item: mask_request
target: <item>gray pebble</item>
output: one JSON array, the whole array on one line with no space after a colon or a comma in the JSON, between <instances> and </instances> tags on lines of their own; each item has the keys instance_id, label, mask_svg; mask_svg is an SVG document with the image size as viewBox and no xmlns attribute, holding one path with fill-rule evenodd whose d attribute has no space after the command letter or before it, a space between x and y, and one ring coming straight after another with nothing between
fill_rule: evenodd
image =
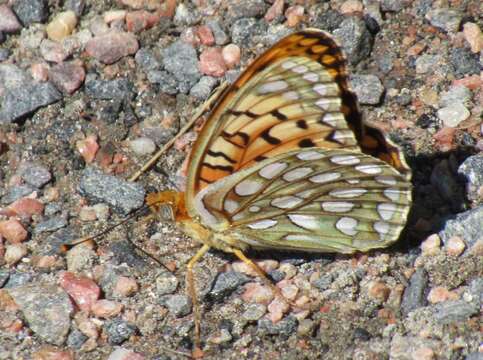
<instances>
[{"instance_id":1,"label":"gray pebble","mask_svg":"<svg viewBox=\"0 0 483 360\"><path fill-rule=\"evenodd\" d=\"M136 330L136 326L125 321L120 318L116 318L105 323L104 328L106 332L108 338L108 342L112 345L119 345L126 341L130 336L134 334Z\"/></svg>"},{"instance_id":2,"label":"gray pebble","mask_svg":"<svg viewBox=\"0 0 483 360\"><path fill-rule=\"evenodd\" d=\"M463 86L452 86L447 91L442 93L439 100L439 104L441 107L448 106L454 103L454 102L458 102L467 105L470 100L471 100L472 96L471 91L467 87Z\"/></svg>"},{"instance_id":3,"label":"gray pebble","mask_svg":"<svg viewBox=\"0 0 483 360\"><path fill-rule=\"evenodd\" d=\"M5 204L9 204L23 197L27 196L36 190L34 187L24 184L26 185L19 185L12 187L8 189L6 194L2 197L2 203Z\"/></svg>"},{"instance_id":4,"label":"gray pebble","mask_svg":"<svg viewBox=\"0 0 483 360\"><path fill-rule=\"evenodd\" d=\"M33 278L33 274L28 272L17 271L13 271L15 272L10 273L9 277L7 281L4 285L5 288L14 288L29 284L32 280Z\"/></svg>"},{"instance_id":5,"label":"gray pebble","mask_svg":"<svg viewBox=\"0 0 483 360\"><path fill-rule=\"evenodd\" d=\"M412 311L418 308L425 306L427 302L426 297L426 289L428 285L428 276L426 272L423 268L418 268L414 274L411 277L409 285L406 288L404 292L401 304L401 310L404 315L408 314Z\"/></svg>"},{"instance_id":6,"label":"gray pebble","mask_svg":"<svg viewBox=\"0 0 483 360\"><path fill-rule=\"evenodd\" d=\"M442 29L448 32L457 32L463 17L461 13L458 10L445 8L441 8L439 9L435 9L428 12L425 17L430 21L431 25Z\"/></svg>"},{"instance_id":7,"label":"gray pebble","mask_svg":"<svg viewBox=\"0 0 483 360\"><path fill-rule=\"evenodd\" d=\"M4 94L0 108L0 124L12 122L36 110L41 107L48 105L60 100L62 98L62 94L50 82L38 83L30 82L14 89L10 89Z\"/></svg>"},{"instance_id":8,"label":"gray pebble","mask_svg":"<svg viewBox=\"0 0 483 360\"><path fill-rule=\"evenodd\" d=\"M327 274L327 275L322 276L312 282L312 285L323 291L328 289L332 283L333 281L333 277L331 274Z\"/></svg>"},{"instance_id":9,"label":"gray pebble","mask_svg":"<svg viewBox=\"0 0 483 360\"><path fill-rule=\"evenodd\" d=\"M266 32L266 23L257 20L253 18L243 18L235 21L231 29L232 42L242 47L248 47L252 42L254 37L257 36L264 35Z\"/></svg>"},{"instance_id":10,"label":"gray pebble","mask_svg":"<svg viewBox=\"0 0 483 360\"><path fill-rule=\"evenodd\" d=\"M220 46L228 43L229 39L228 35L226 33L223 29L220 24L217 20L208 20L206 24L211 30L214 36L216 45Z\"/></svg>"},{"instance_id":11,"label":"gray pebble","mask_svg":"<svg viewBox=\"0 0 483 360\"><path fill-rule=\"evenodd\" d=\"M479 192L481 187L483 187L483 153L479 153L479 154L468 157L460 166L458 169L458 173L466 178L466 185L467 195L470 200L475 200L479 199Z\"/></svg>"},{"instance_id":12,"label":"gray pebble","mask_svg":"<svg viewBox=\"0 0 483 360\"><path fill-rule=\"evenodd\" d=\"M53 285L45 285L34 284L18 287L7 290L20 308L32 331L44 341L60 346L66 341L70 326L70 317L73 313L73 306L69 297L60 287Z\"/></svg>"},{"instance_id":13,"label":"gray pebble","mask_svg":"<svg viewBox=\"0 0 483 360\"><path fill-rule=\"evenodd\" d=\"M456 48L451 50L449 57L449 61L453 67L454 71L457 76L462 76L476 74L480 74L482 67L480 62L479 55L472 53L469 49L463 48Z\"/></svg>"},{"instance_id":14,"label":"gray pebble","mask_svg":"<svg viewBox=\"0 0 483 360\"><path fill-rule=\"evenodd\" d=\"M95 251L88 246L81 244L74 247L67 252L66 256L67 270L76 273L92 269L96 255Z\"/></svg>"},{"instance_id":15,"label":"gray pebble","mask_svg":"<svg viewBox=\"0 0 483 360\"><path fill-rule=\"evenodd\" d=\"M159 85L161 92L171 95L176 95L178 92L178 82L174 76L166 71L155 70L151 70L147 72L147 77L149 82L155 84Z\"/></svg>"},{"instance_id":16,"label":"gray pebble","mask_svg":"<svg viewBox=\"0 0 483 360\"><path fill-rule=\"evenodd\" d=\"M132 151L137 155L143 156L144 155L152 154L156 149L156 145L153 140L147 137L140 137L130 141L129 144Z\"/></svg>"},{"instance_id":17,"label":"gray pebble","mask_svg":"<svg viewBox=\"0 0 483 360\"><path fill-rule=\"evenodd\" d=\"M49 16L47 0L16 0L13 4L12 8L15 13L24 26L28 26L34 23L42 23L47 20L48 16Z\"/></svg>"},{"instance_id":18,"label":"gray pebble","mask_svg":"<svg viewBox=\"0 0 483 360\"><path fill-rule=\"evenodd\" d=\"M67 339L66 345L69 347L79 350L83 344L87 341L88 337L78 330L78 329L75 328L71 330Z\"/></svg>"},{"instance_id":19,"label":"gray pebble","mask_svg":"<svg viewBox=\"0 0 483 360\"><path fill-rule=\"evenodd\" d=\"M233 271L229 271L227 272L223 272L218 275L210 292L209 293L210 297L216 300L220 300L227 296L244 284L250 280L247 276L241 273Z\"/></svg>"},{"instance_id":20,"label":"gray pebble","mask_svg":"<svg viewBox=\"0 0 483 360\"><path fill-rule=\"evenodd\" d=\"M343 48L344 51L348 58L349 62L353 65L355 65L370 55L372 48L373 39L364 22L362 19L355 17L349 17L344 19L340 25L333 33L338 39Z\"/></svg>"},{"instance_id":21,"label":"gray pebble","mask_svg":"<svg viewBox=\"0 0 483 360\"><path fill-rule=\"evenodd\" d=\"M37 188L41 188L51 180L52 176L49 170L43 165L31 162L24 162L19 166L18 173L23 180L28 184L32 186Z\"/></svg>"},{"instance_id":22,"label":"gray pebble","mask_svg":"<svg viewBox=\"0 0 483 360\"><path fill-rule=\"evenodd\" d=\"M274 324L271 320L267 319L260 319L258 322L258 333L261 335L269 334L267 335L280 335L288 337L297 330L297 322L296 318L292 316L289 316Z\"/></svg>"},{"instance_id":23,"label":"gray pebble","mask_svg":"<svg viewBox=\"0 0 483 360\"><path fill-rule=\"evenodd\" d=\"M120 79L108 80L94 80L86 81L85 86L85 91L87 95L95 99L112 100L128 99L132 98L133 94L132 90L133 84L126 78L118 78Z\"/></svg>"},{"instance_id":24,"label":"gray pebble","mask_svg":"<svg viewBox=\"0 0 483 360\"><path fill-rule=\"evenodd\" d=\"M36 225L34 229L34 233L37 234L54 231L63 228L67 226L68 224L67 220L65 216L60 215L41 222Z\"/></svg>"},{"instance_id":25,"label":"gray pebble","mask_svg":"<svg viewBox=\"0 0 483 360\"><path fill-rule=\"evenodd\" d=\"M75 13L77 17L80 17L83 13L85 8L86 2L86 0L66 0L64 3L64 8L67 10L71 10Z\"/></svg>"},{"instance_id":26,"label":"gray pebble","mask_svg":"<svg viewBox=\"0 0 483 360\"><path fill-rule=\"evenodd\" d=\"M47 216L51 216L58 213L63 209L61 204L59 203L49 203L45 205L44 211L44 215Z\"/></svg>"},{"instance_id":27,"label":"gray pebble","mask_svg":"<svg viewBox=\"0 0 483 360\"><path fill-rule=\"evenodd\" d=\"M405 2L400 0L381 0L380 7L381 5L381 10L385 12L398 12L403 9L404 5L405 7Z\"/></svg>"},{"instance_id":28,"label":"gray pebble","mask_svg":"<svg viewBox=\"0 0 483 360\"><path fill-rule=\"evenodd\" d=\"M135 55L135 60L138 66L139 66L144 70L152 70L161 68L161 63L156 57L154 53L149 49L144 48L140 48Z\"/></svg>"},{"instance_id":29,"label":"gray pebble","mask_svg":"<svg viewBox=\"0 0 483 360\"><path fill-rule=\"evenodd\" d=\"M233 2L231 6L228 7L227 17L229 22L242 18L258 18L264 16L269 6L262 0L246 0L244 1L239 1Z\"/></svg>"},{"instance_id":30,"label":"gray pebble","mask_svg":"<svg viewBox=\"0 0 483 360\"><path fill-rule=\"evenodd\" d=\"M384 87L378 77L374 75L355 75L350 77L350 81L353 89L356 94L358 99L361 104L375 105L379 103L382 95L384 91Z\"/></svg>"},{"instance_id":31,"label":"gray pebble","mask_svg":"<svg viewBox=\"0 0 483 360\"><path fill-rule=\"evenodd\" d=\"M419 74L433 73L437 68L437 64L441 61L441 57L438 55L423 54L416 59L415 63L416 69L416 73Z\"/></svg>"},{"instance_id":32,"label":"gray pebble","mask_svg":"<svg viewBox=\"0 0 483 360\"><path fill-rule=\"evenodd\" d=\"M470 317L479 313L479 304L475 302L469 303L463 300L455 300L453 301L446 301L435 305L434 308L435 310L434 317L436 321L442 324L447 324L460 321L465 321Z\"/></svg>"},{"instance_id":33,"label":"gray pebble","mask_svg":"<svg viewBox=\"0 0 483 360\"><path fill-rule=\"evenodd\" d=\"M179 283L178 279L172 274L168 272L166 272L159 274L156 278L156 294L160 296L168 294L172 294L177 288Z\"/></svg>"},{"instance_id":34,"label":"gray pebble","mask_svg":"<svg viewBox=\"0 0 483 360\"><path fill-rule=\"evenodd\" d=\"M180 26L192 26L197 24L201 20L201 16L199 12L194 7L181 3L177 6L173 21L175 25Z\"/></svg>"},{"instance_id":35,"label":"gray pebble","mask_svg":"<svg viewBox=\"0 0 483 360\"><path fill-rule=\"evenodd\" d=\"M192 309L192 302L189 296L185 295L168 295L160 299L161 304L167 307L170 313L171 313L178 317L182 317L187 315L191 313Z\"/></svg>"},{"instance_id":36,"label":"gray pebble","mask_svg":"<svg viewBox=\"0 0 483 360\"><path fill-rule=\"evenodd\" d=\"M10 57L11 53L11 51L9 49L5 48L1 48L0 51L0 62L2 62L6 60ZM2 43L1 38L1 34L0 37L0 44Z\"/></svg>"},{"instance_id":37,"label":"gray pebble","mask_svg":"<svg viewBox=\"0 0 483 360\"><path fill-rule=\"evenodd\" d=\"M186 93L194 86L201 76L198 66L198 60L196 51L192 45L180 41L176 41L168 47L162 52L164 69L173 74L178 83L178 90L183 93Z\"/></svg>"},{"instance_id":38,"label":"gray pebble","mask_svg":"<svg viewBox=\"0 0 483 360\"><path fill-rule=\"evenodd\" d=\"M460 102L455 102L451 104L442 108L437 111L437 115L438 117L446 127L456 127L462 122L468 118L471 114L469 110Z\"/></svg>"},{"instance_id":39,"label":"gray pebble","mask_svg":"<svg viewBox=\"0 0 483 360\"><path fill-rule=\"evenodd\" d=\"M460 236L465 242L469 248L477 242L481 237L481 232L483 228L483 206L479 206L479 207L457 214L454 219L446 221L444 229L439 234L444 243L452 236Z\"/></svg>"},{"instance_id":40,"label":"gray pebble","mask_svg":"<svg viewBox=\"0 0 483 360\"><path fill-rule=\"evenodd\" d=\"M99 171L93 168L86 168L83 173L79 185L79 189L82 195L86 196L99 202L104 202L110 205L123 214L127 214L133 210L140 208L144 202L145 191L140 183L133 183L116 177L111 175L106 175Z\"/></svg>"},{"instance_id":41,"label":"gray pebble","mask_svg":"<svg viewBox=\"0 0 483 360\"><path fill-rule=\"evenodd\" d=\"M242 315L242 318L248 321L255 321L259 320L262 316L264 316L267 310L266 306L262 304L252 303L254 304L249 304L246 309Z\"/></svg>"},{"instance_id":42,"label":"gray pebble","mask_svg":"<svg viewBox=\"0 0 483 360\"><path fill-rule=\"evenodd\" d=\"M209 97L216 85L217 85L218 81L216 78L209 76L203 76L196 85L195 85L191 88L190 95L197 99L198 100L205 100Z\"/></svg>"}]
</instances>

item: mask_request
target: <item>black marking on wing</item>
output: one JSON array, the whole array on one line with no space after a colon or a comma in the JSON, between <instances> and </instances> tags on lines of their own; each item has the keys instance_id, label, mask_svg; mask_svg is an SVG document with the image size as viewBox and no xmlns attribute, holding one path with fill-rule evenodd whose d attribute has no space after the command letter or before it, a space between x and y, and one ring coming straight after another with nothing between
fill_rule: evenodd
<instances>
[{"instance_id":1,"label":"black marking on wing","mask_svg":"<svg viewBox=\"0 0 483 360\"><path fill-rule=\"evenodd\" d=\"M211 151L213 150L209 150L208 149L207 154L213 157L221 157L223 158L232 164L235 164L236 162L236 161L232 159L227 155L224 153L219 151L217 152Z\"/></svg>"},{"instance_id":2,"label":"black marking on wing","mask_svg":"<svg viewBox=\"0 0 483 360\"><path fill-rule=\"evenodd\" d=\"M256 159L253 159L257 162L260 162L267 159L267 157L260 155L254 158Z\"/></svg>"},{"instance_id":3,"label":"black marking on wing","mask_svg":"<svg viewBox=\"0 0 483 360\"><path fill-rule=\"evenodd\" d=\"M215 170L219 170L226 171L231 173L234 171L234 167L229 165L224 166L222 165L213 165L205 162L201 165Z\"/></svg>"},{"instance_id":4,"label":"black marking on wing","mask_svg":"<svg viewBox=\"0 0 483 360\"><path fill-rule=\"evenodd\" d=\"M247 115L245 116L252 118L256 118L260 116L252 112L248 110L246 111L239 111L231 109L227 111L233 115L238 116Z\"/></svg>"},{"instance_id":5,"label":"black marking on wing","mask_svg":"<svg viewBox=\"0 0 483 360\"><path fill-rule=\"evenodd\" d=\"M298 142L298 146L302 148L313 147L315 147L316 146L314 142L310 139L302 139L302 140Z\"/></svg>"},{"instance_id":6,"label":"black marking on wing","mask_svg":"<svg viewBox=\"0 0 483 360\"><path fill-rule=\"evenodd\" d=\"M299 120L297 120L296 125L299 128L303 129L307 129L308 127L307 122L305 120L301 119Z\"/></svg>"},{"instance_id":7,"label":"black marking on wing","mask_svg":"<svg viewBox=\"0 0 483 360\"><path fill-rule=\"evenodd\" d=\"M288 118L285 114L281 113L278 109L275 109L271 111L270 114L276 118L281 121L284 121L288 119Z\"/></svg>"},{"instance_id":8,"label":"black marking on wing","mask_svg":"<svg viewBox=\"0 0 483 360\"><path fill-rule=\"evenodd\" d=\"M273 137L269 134L270 129L265 129L260 135L266 142L273 145L277 145L281 143L281 140L277 138Z\"/></svg>"}]
</instances>

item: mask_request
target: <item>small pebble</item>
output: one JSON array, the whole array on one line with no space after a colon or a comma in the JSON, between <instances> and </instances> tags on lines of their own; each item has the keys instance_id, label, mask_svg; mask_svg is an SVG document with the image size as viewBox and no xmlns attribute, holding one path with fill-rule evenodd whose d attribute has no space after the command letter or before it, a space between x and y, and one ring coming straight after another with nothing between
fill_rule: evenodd
<instances>
[{"instance_id":1,"label":"small pebble","mask_svg":"<svg viewBox=\"0 0 483 360\"><path fill-rule=\"evenodd\" d=\"M104 327L104 331L106 332L108 338L108 342L113 345L119 345L130 338L134 334L136 330L136 326L133 325L122 319L118 318L115 318L105 323Z\"/></svg>"},{"instance_id":2,"label":"small pebble","mask_svg":"<svg viewBox=\"0 0 483 360\"><path fill-rule=\"evenodd\" d=\"M422 242L420 247L421 247L422 254L426 256L431 256L436 255L439 253L441 244L441 240L438 234L432 234Z\"/></svg>"},{"instance_id":3,"label":"small pebble","mask_svg":"<svg viewBox=\"0 0 483 360\"><path fill-rule=\"evenodd\" d=\"M131 149L136 155L140 155L140 156L152 154L156 149L156 145L152 139L147 137L139 137L139 138L129 141L129 144Z\"/></svg>"},{"instance_id":4,"label":"small pebble","mask_svg":"<svg viewBox=\"0 0 483 360\"><path fill-rule=\"evenodd\" d=\"M117 316L121 312L123 307L121 303L109 300L103 299L99 300L92 305L91 310L94 316L102 318L111 318Z\"/></svg>"},{"instance_id":5,"label":"small pebble","mask_svg":"<svg viewBox=\"0 0 483 360\"><path fill-rule=\"evenodd\" d=\"M30 72L35 81L44 82L48 80L49 67L46 63L40 62L38 63L33 63L30 68Z\"/></svg>"},{"instance_id":6,"label":"small pebble","mask_svg":"<svg viewBox=\"0 0 483 360\"><path fill-rule=\"evenodd\" d=\"M445 126L450 127L457 127L460 123L468 118L471 114L469 111L462 103L457 102L450 105L440 109L437 112L438 118L442 121Z\"/></svg>"},{"instance_id":7,"label":"small pebble","mask_svg":"<svg viewBox=\"0 0 483 360\"><path fill-rule=\"evenodd\" d=\"M234 271L242 273L253 277L258 276L257 272L249 265L244 262L239 261L235 261L232 265ZM279 266L279 262L275 260L273 260L267 259L269 260L256 261L256 264L266 273L268 273L272 271L277 269Z\"/></svg>"},{"instance_id":8,"label":"small pebble","mask_svg":"<svg viewBox=\"0 0 483 360\"><path fill-rule=\"evenodd\" d=\"M117 32L112 31L104 35L97 36L88 41L86 48L86 53L105 64L112 64L126 56L135 54L138 50L139 46L137 39L133 33Z\"/></svg>"},{"instance_id":9,"label":"small pebble","mask_svg":"<svg viewBox=\"0 0 483 360\"><path fill-rule=\"evenodd\" d=\"M144 356L131 350L126 349L124 348L118 347L111 353L107 359L108 360L145 360ZM126 2L125 0L123 1Z\"/></svg>"},{"instance_id":10,"label":"small pebble","mask_svg":"<svg viewBox=\"0 0 483 360\"><path fill-rule=\"evenodd\" d=\"M59 42L71 34L77 24L77 16L73 11L69 10L68 11L62 12L56 15L54 19L47 25L46 30L49 39Z\"/></svg>"},{"instance_id":11,"label":"small pebble","mask_svg":"<svg viewBox=\"0 0 483 360\"><path fill-rule=\"evenodd\" d=\"M441 302L443 302L449 300L456 300L459 298L458 295L444 287L435 287L430 290L430 291L427 297L428 302L434 304Z\"/></svg>"},{"instance_id":12,"label":"small pebble","mask_svg":"<svg viewBox=\"0 0 483 360\"><path fill-rule=\"evenodd\" d=\"M32 359L35 360L75 360L73 351L69 350L59 350L58 348L48 345L46 345L37 350L32 353Z\"/></svg>"},{"instance_id":13,"label":"small pebble","mask_svg":"<svg viewBox=\"0 0 483 360\"><path fill-rule=\"evenodd\" d=\"M85 79L85 71L82 63L76 62L64 62L59 64L52 66L49 71L49 79L56 87L60 91L65 94L71 95L81 86Z\"/></svg>"},{"instance_id":14,"label":"small pebble","mask_svg":"<svg viewBox=\"0 0 483 360\"><path fill-rule=\"evenodd\" d=\"M171 313L178 317L182 317L187 315L191 313L192 309L192 301L188 296L184 295L166 295L162 300L162 304L166 306Z\"/></svg>"},{"instance_id":15,"label":"small pebble","mask_svg":"<svg viewBox=\"0 0 483 360\"><path fill-rule=\"evenodd\" d=\"M223 76L227 69L222 54L222 50L219 48L207 48L201 53L200 58L199 68L202 73L206 75L217 77Z\"/></svg>"},{"instance_id":16,"label":"small pebble","mask_svg":"<svg viewBox=\"0 0 483 360\"><path fill-rule=\"evenodd\" d=\"M455 9L441 8L428 11L425 16L430 22L434 26L444 30L450 32L456 33L458 30L463 17L459 11Z\"/></svg>"},{"instance_id":17,"label":"small pebble","mask_svg":"<svg viewBox=\"0 0 483 360\"><path fill-rule=\"evenodd\" d=\"M228 44L223 48L222 52L222 56L225 64L228 69L231 69L239 65L240 61L241 51L239 47L235 44Z\"/></svg>"},{"instance_id":18,"label":"small pebble","mask_svg":"<svg viewBox=\"0 0 483 360\"><path fill-rule=\"evenodd\" d=\"M385 283L378 281L372 281L368 286L368 295L373 299L382 302L386 301L390 293L390 289Z\"/></svg>"},{"instance_id":19,"label":"small pebble","mask_svg":"<svg viewBox=\"0 0 483 360\"><path fill-rule=\"evenodd\" d=\"M10 220L0 221L0 236L3 236L6 240L12 244L20 243L26 240L28 236L28 232L24 227L18 220L14 219L8 219Z\"/></svg>"},{"instance_id":20,"label":"small pebble","mask_svg":"<svg viewBox=\"0 0 483 360\"><path fill-rule=\"evenodd\" d=\"M463 33L473 53L479 53L483 47L483 35L481 31L481 30L477 24L470 22L466 22L463 26Z\"/></svg>"},{"instance_id":21,"label":"small pebble","mask_svg":"<svg viewBox=\"0 0 483 360\"><path fill-rule=\"evenodd\" d=\"M28 253L26 245L21 243L14 243L16 244L6 245L5 248L5 252L4 259L7 265L13 265L20 261Z\"/></svg>"},{"instance_id":22,"label":"small pebble","mask_svg":"<svg viewBox=\"0 0 483 360\"><path fill-rule=\"evenodd\" d=\"M268 304L274 299L274 295L271 289L267 286L261 285L257 283L252 283L245 284L245 290L242 295L242 299L247 302L253 303Z\"/></svg>"},{"instance_id":23,"label":"small pebble","mask_svg":"<svg viewBox=\"0 0 483 360\"><path fill-rule=\"evenodd\" d=\"M267 311L267 306L263 304L252 303L247 305L246 309L242 315L242 318L248 321L256 321L263 317Z\"/></svg>"},{"instance_id":24,"label":"small pebble","mask_svg":"<svg viewBox=\"0 0 483 360\"><path fill-rule=\"evenodd\" d=\"M40 45L40 53L44 60L51 62L60 63L64 61L68 56L68 54L60 43L53 41L49 39L43 39Z\"/></svg>"},{"instance_id":25,"label":"small pebble","mask_svg":"<svg viewBox=\"0 0 483 360\"><path fill-rule=\"evenodd\" d=\"M71 249L67 252L66 257L67 268L69 272L77 273L85 271L89 271L93 266L96 255L95 251L87 244L78 244Z\"/></svg>"},{"instance_id":26,"label":"small pebble","mask_svg":"<svg viewBox=\"0 0 483 360\"><path fill-rule=\"evenodd\" d=\"M159 18L156 14L143 10L128 12L126 15L126 27L129 32L135 33L143 31L148 29L154 26L159 22Z\"/></svg>"},{"instance_id":27,"label":"small pebble","mask_svg":"<svg viewBox=\"0 0 483 360\"><path fill-rule=\"evenodd\" d=\"M8 209L18 216L25 218L30 218L34 215L41 215L44 210L44 206L39 200L25 197L20 199L19 199L14 202L8 206Z\"/></svg>"},{"instance_id":28,"label":"small pebble","mask_svg":"<svg viewBox=\"0 0 483 360\"><path fill-rule=\"evenodd\" d=\"M279 269L277 269L285 274L285 279L287 280L293 278L297 273L297 269L293 264L286 262L282 263L281 262Z\"/></svg>"},{"instance_id":29,"label":"small pebble","mask_svg":"<svg viewBox=\"0 0 483 360\"><path fill-rule=\"evenodd\" d=\"M0 23L0 34L1 32L8 33L14 33L21 29L22 27L15 14L11 9L10 7L5 4L1 5L0 6L0 17L2 20Z\"/></svg>"},{"instance_id":30,"label":"small pebble","mask_svg":"<svg viewBox=\"0 0 483 360\"><path fill-rule=\"evenodd\" d=\"M269 313L267 316L268 320L269 318L274 324L282 319L284 314L287 313L290 308L289 302L279 297L275 297L270 303L267 307L267 309Z\"/></svg>"},{"instance_id":31,"label":"small pebble","mask_svg":"<svg viewBox=\"0 0 483 360\"><path fill-rule=\"evenodd\" d=\"M215 44L215 39L212 31L210 27L206 25L201 25L203 26L199 26L196 30L196 34L200 40L200 44L207 46L211 46Z\"/></svg>"},{"instance_id":32,"label":"small pebble","mask_svg":"<svg viewBox=\"0 0 483 360\"><path fill-rule=\"evenodd\" d=\"M466 247L465 243L460 237L456 236L451 236L445 243L445 249L448 254L449 255L454 256L456 257L461 255L465 249Z\"/></svg>"},{"instance_id":33,"label":"small pebble","mask_svg":"<svg viewBox=\"0 0 483 360\"><path fill-rule=\"evenodd\" d=\"M81 155L84 159L87 164L92 163L94 160L98 150L99 150L99 145L97 141L97 136L95 135L88 135L84 140L80 140L76 142L76 145L77 149Z\"/></svg>"},{"instance_id":34,"label":"small pebble","mask_svg":"<svg viewBox=\"0 0 483 360\"><path fill-rule=\"evenodd\" d=\"M285 12L285 16L287 20L286 25L291 28L297 26L303 18L304 16L304 7L300 5L297 5L293 6L289 6Z\"/></svg>"},{"instance_id":35,"label":"small pebble","mask_svg":"<svg viewBox=\"0 0 483 360\"><path fill-rule=\"evenodd\" d=\"M91 307L98 299L100 295L100 289L96 283L92 280L86 277L82 276L77 276L71 272L65 272L61 274L60 281L60 285L72 298L82 311L90 311Z\"/></svg>"},{"instance_id":36,"label":"small pebble","mask_svg":"<svg viewBox=\"0 0 483 360\"><path fill-rule=\"evenodd\" d=\"M175 276L168 272L166 272L156 277L155 286L156 284L156 291L157 295L164 295L173 293L177 289L178 285L178 280Z\"/></svg>"},{"instance_id":37,"label":"small pebble","mask_svg":"<svg viewBox=\"0 0 483 360\"><path fill-rule=\"evenodd\" d=\"M343 2L341 6L340 7L340 12L341 14L345 14L362 13L363 9L363 5L360 1L356 0L348 0L344 2Z\"/></svg>"},{"instance_id":38,"label":"small pebble","mask_svg":"<svg viewBox=\"0 0 483 360\"><path fill-rule=\"evenodd\" d=\"M122 21L125 19L127 12L126 10L109 10L104 13L103 17L104 21L106 24L110 24L112 22Z\"/></svg>"},{"instance_id":39,"label":"small pebble","mask_svg":"<svg viewBox=\"0 0 483 360\"><path fill-rule=\"evenodd\" d=\"M119 277L116 282L114 289L114 294L119 295L117 296L127 297L131 296L138 292L139 288L138 284L135 280L124 276L119 276Z\"/></svg>"}]
</instances>

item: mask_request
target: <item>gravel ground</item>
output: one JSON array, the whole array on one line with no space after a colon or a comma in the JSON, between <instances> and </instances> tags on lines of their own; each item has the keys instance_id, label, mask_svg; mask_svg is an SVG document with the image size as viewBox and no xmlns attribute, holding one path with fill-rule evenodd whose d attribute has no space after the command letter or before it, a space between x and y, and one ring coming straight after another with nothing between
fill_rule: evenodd
<instances>
[{"instance_id":1,"label":"gravel ground","mask_svg":"<svg viewBox=\"0 0 483 360\"><path fill-rule=\"evenodd\" d=\"M192 128L137 184L126 179L181 128L222 80L232 81L259 54L278 39L300 28L315 27L334 33L341 41L351 63L352 81L367 120L384 129L403 148L413 172L414 204L405 235L391 248L353 256L322 256L269 252L251 253L293 304L280 303L245 265L220 252L211 252L199 262L195 275L203 312L202 349L193 355L210 359L482 359L481 305L483 290L483 216L482 61L481 2L477 0L347 0L315 1L243 0L231 1L199 0L188 2L145 0L90 1L80 0L0 0L0 359L183 359L190 355L193 343L192 300L185 294L184 267L198 246L173 226L141 216L96 239L98 245L82 244L62 253L62 246L81 236L105 230L142 205L145 193L184 186L185 159L198 132ZM135 248L132 243L161 260L163 267Z\"/></svg>"}]
</instances>

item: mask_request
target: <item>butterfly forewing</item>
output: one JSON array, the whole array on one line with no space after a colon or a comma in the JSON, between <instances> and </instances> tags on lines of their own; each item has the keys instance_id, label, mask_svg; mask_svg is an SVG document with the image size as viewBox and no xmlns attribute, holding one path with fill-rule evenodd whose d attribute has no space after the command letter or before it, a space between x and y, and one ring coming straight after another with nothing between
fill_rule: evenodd
<instances>
[{"instance_id":1,"label":"butterfly forewing","mask_svg":"<svg viewBox=\"0 0 483 360\"><path fill-rule=\"evenodd\" d=\"M363 123L354 94L350 90L348 85L345 56L330 34L317 30L305 30L283 39L256 60L227 91L221 98L204 127L194 147L191 157L191 164L187 187L187 204L204 187L241 169L278 154L297 149L311 147L357 149L359 144L362 151L383 159L403 173L407 173L407 168L396 147L391 144L380 131Z\"/></svg>"},{"instance_id":2,"label":"butterfly forewing","mask_svg":"<svg viewBox=\"0 0 483 360\"><path fill-rule=\"evenodd\" d=\"M397 239L405 223L411 200L411 185L394 169L380 160L359 152L333 149L327 150L313 148L306 150L295 150L269 159L227 177L207 187L197 195L195 205L202 223L254 248L293 249L311 251L348 253L386 246Z\"/></svg>"}]
</instances>

